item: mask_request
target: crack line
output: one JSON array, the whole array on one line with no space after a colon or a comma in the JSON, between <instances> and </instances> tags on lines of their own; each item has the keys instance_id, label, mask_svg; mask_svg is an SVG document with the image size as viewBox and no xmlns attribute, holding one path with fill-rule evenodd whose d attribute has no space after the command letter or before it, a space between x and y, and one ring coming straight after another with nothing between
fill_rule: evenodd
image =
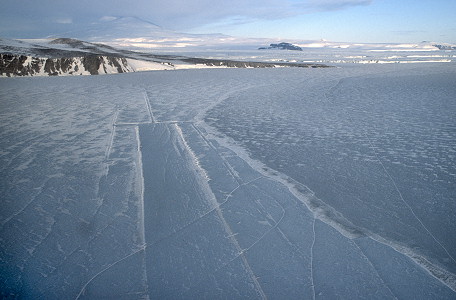
<instances>
[{"instance_id":1,"label":"crack line","mask_svg":"<svg viewBox=\"0 0 456 300\"><path fill-rule=\"evenodd\" d=\"M316 298L316 294L314 280L314 276L313 267L314 259L313 257L314 247L316 239L316 235L315 228L316 219L314 216L312 226L313 238L310 251L310 266L311 280L311 284L313 295L312 299L315 300Z\"/></svg>"},{"instance_id":2,"label":"crack line","mask_svg":"<svg viewBox=\"0 0 456 300\"><path fill-rule=\"evenodd\" d=\"M108 265L108 266L97 273L92 277L85 283L76 297L75 300L78 300L80 297L84 292L87 287L92 281L105 272L116 265L125 260L140 252L145 251L146 247L146 245L142 245L144 246L140 249L116 261Z\"/></svg>"},{"instance_id":3,"label":"crack line","mask_svg":"<svg viewBox=\"0 0 456 300\"><path fill-rule=\"evenodd\" d=\"M363 257L364 257L374 270L377 275L382 282L391 294L393 295L394 299L398 300L397 296L394 294L390 288L385 282L382 277L379 273L377 269L371 261L365 254L364 252L359 246L356 241L355 239L353 242L353 243L359 250L362 256Z\"/></svg>"}]
</instances>

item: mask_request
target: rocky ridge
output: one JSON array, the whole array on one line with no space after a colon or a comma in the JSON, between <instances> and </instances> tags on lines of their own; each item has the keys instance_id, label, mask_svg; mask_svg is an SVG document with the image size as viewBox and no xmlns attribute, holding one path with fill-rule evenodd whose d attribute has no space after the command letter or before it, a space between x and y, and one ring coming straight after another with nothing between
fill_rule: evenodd
<instances>
[{"instance_id":1,"label":"rocky ridge","mask_svg":"<svg viewBox=\"0 0 456 300\"><path fill-rule=\"evenodd\" d=\"M321 64L273 62L260 62L236 60L198 58L175 55L160 55L117 49L106 45L65 38L58 38L39 43L28 43L23 41L7 40L0 39L0 76L6 77L21 76L54 76L110 74L150 70L171 70L176 69L217 67L236 68L263 68L286 67L320 68L329 66ZM138 63L147 67L134 68Z\"/></svg>"},{"instance_id":2,"label":"rocky ridge","mask_svg":"<svg viewBox=\"0 0 456 300\"><path fill-rule=\"evenodd\" d=\"M47 76L70 75L94 75L132 72L133 70L128 64L125 58L106 56L91 55L83 57L55 58L42 58L22 55L4 54L0 54L0 75L9 77L16 76Z\"/></svg>"},{"instance_id":3,"label":"rocky ridge","mask_svg":"<svg viewBox=\"0 0 456 300\"><path fill-rule=\"evenodd\" d=\"M302 48L298 46L292 44L290 43L282 42L277 44L273 43L268 47L260 47L259 50L273 49L286 50L302 51Z\"/></svg>"}]
</instances>

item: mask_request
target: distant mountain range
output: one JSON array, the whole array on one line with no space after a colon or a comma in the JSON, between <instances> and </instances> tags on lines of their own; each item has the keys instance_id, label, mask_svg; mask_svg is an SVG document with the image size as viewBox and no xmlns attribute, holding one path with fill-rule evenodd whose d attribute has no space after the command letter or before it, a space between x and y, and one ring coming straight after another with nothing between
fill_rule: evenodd
<instances>
[{"instance_id":1,"label":"distant mountain range","mask_svg":"<svg viewBox=\"0 0 456 300\"><path fill-rule=\"evenodd\" d=\"M288 50L298 51L302 51L302 48L298 46L289 43L281 42L283 43L274 44L270 44L270 46L268 47L260 47L259 50L271 49Z\"/></svg>"},{"instance_id":2,"label":"distant mountain range","mask_svg":"<svg viewBox=\"0 0 456 300\"><path fill-rule=\"evenodd\" d=\"M120 17L110 19L106 21L101 21L82 28L76 31L67 32L63 35L59 35L49 36L52 38L65 37L69 37L85 41L100 43L123 49L134 49L142 51L151 50L163 52L222 50L255 50L262 45L268 45L274 49L281 49L296 50L309 48L350 49L387 50L389 51L400 50L436 50L437 43L428 42L396 44L386 43L354 43L334 42L322 40L317 41L313 40L284 40L277 44L277 39L265 38L247 38L235 37L217 33L211 34L195 34L178 32L160 27L159 25L134 17ZM438 46L447 47L452 45L443 44Z\"/></svg>"},{"instance_id":3,"label":"distant mountain range","mask_svg":"<svg viewBox=\"0 0 456 300\"><path fill-rule=\"evenodd\" d=\"M134 17L122 17L108 19L75 31L65 33L66 37L52 36L46 39L20 40L0 39L0 76L29 76L101 74L118 73L151 70L170 70L186 68L208 68L234 67L241 68L252 67L259 68L285 66L302 67L327 67L319 63L314 63L304 60L292 60L274 59L255 61L259 56L255 55L238 60L223 58L201 58L201 55L191 54L180 55L179 53L209 53L216 50L223 54L225 51L240 50L256 51L259 45L271 45L259 49L276 49L302 51L319 49L333 52L333 49L359 50L372 53L372 51L391 52L455 50L456 46L426 42L414 44L387 44L347 43L324 41L285 41L278 43L274 40L261 38L245 38L233 37L221 34L195 34L181 33L166 29L152 23Z\"/></svg>"},{"instance_id":4,"label":"distant mountain range","mask_svg":"<svg viewBox=\"0 0 456 300\"><path fill-rule=\"evenodd\" d=\"M450 45L445 45L437 44L432 45L434 46L441 50L456 50L456 46Z\"/></svg>"},{"instance_id":5,"label":"distant mountain range","mask_svg":"<svg viewBox=\"0 0 456 300\"><path fill-rule=\"evenodd\" d=\"M221 34L194 34L177 32L163 28L153 23L134 17L120 17L107 21L101 21L82 28L76 31L65 32L64 36L86 41L106 44L120 48L150 49L163 50L196 49L194 48L215 49L219 49L229 44L232 48L249 46L245 44L252 43L253 50L260 44L264 43L265 39L240 39ZM51 38L63 37L61 35L52 35Z\"/></svg>"},{"instance_id":6,"label":"distant mountain range","mask_svg":"<svg viewBox=\"0 0 456 300\"><path fill-rule=\"evenodd\" d=\"M308 63L267 62L243 61L224 59L212 59L173 55L161 55L115 48L107 45L66 38L27 41L0 39L0 76L53 76L109 74L153 70L169 70L195 68L261 68L284 67L306 67L319 68L328 66L322 64Z\"/></svg>"}]
</instances>

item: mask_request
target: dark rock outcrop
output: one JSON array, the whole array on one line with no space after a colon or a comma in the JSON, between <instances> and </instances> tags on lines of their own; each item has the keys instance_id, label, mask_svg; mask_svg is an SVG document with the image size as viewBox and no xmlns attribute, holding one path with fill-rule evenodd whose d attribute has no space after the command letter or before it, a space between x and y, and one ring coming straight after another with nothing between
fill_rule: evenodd
<instances>
[{"instance_id":1,"label":"dark rock outcrop","mask_svg":"<svg viewBox=\"0 0 456 300\"><path fill-rule=\"evenodd\" d=\"M302 48L289 43L281 42L283 43L274 44L270 44L270 46L268 47L260 47L259 50L272 49L287 50L302 51Z\"/></svg>"},{"instance_id":2,"label":"dark rock outcrop","mask_svg":"<svg viewBox=\"0 0 456 300\"><path fill-rule=\"evenodd\" d=\"M259 62L239 60L213 59L198 58L175 55L145 53L116 49L109 46L67 38L60 38L50 41L47 45L32 44L19 41L9 41L0 39L0 76L50 76L110 74L136 71L133 67L129 65L127 59L139 60L148 63L162 64L172 68L176 65L202 65L212 67L247 68L299 67L316 68L323 68L328 66L320 64L273 62ZM301 50L300 48L288 43L270 44L275 49Z\"/></svg>"},{"instance_id":3,"label":"dark rock outcrop","mask_svg":"<svg viewBox=\"0 0 456 300\"><path fill-rule=\"evenodd\" d=\"M134 71L129 67L126 58L117 57L90 55L82 57L58 58L40 58L21 55L5 54L0 54L0 76L28 76L47 75L51 76L62 75L73 75L86 74L95 75L102 74L121 73Z\"/></svg>"},{"instance_id":4,"label":"dark rock outcrop","mask_svg":"<svg viewBox=\"0 0 456 300\"><path fill-rule=\"evenodd\" d=\"M436 45L432 45L435 47L439 49L440 50L456 50L456 46L446 45L434 44Z\"/></svg>"},{"instance_id":5,"label":"dark rock outcrop","mask_svg":"<svg viewBox=\"0 0 456 300\"><path fill-rule=\"evenodd\" d=\"M269 62L258 62L244 61L222 60L213 59L195 58L182 58L181 60L188 63L195 64L202 64L208 66L214 66L234 68L263 68L286 67L290 67L313 68L325 68L330 66L320 64L296 63L289 63L281 62L283 63L273 62L275 63Z\"/></svg>"},{"instance_id":6,"label":"dark rock outcrop","mask_svg":"<svg viewBox=\"0 0 456 300\"><path fill-rule=\"evenodd\" d=\"M27 75L39 73L42 62L39 58L32 58L30 62L26 63L29 57L22 55L4 54L0 54L0 75L13 76L27 76Z\"/></svg>"}]
</instances>

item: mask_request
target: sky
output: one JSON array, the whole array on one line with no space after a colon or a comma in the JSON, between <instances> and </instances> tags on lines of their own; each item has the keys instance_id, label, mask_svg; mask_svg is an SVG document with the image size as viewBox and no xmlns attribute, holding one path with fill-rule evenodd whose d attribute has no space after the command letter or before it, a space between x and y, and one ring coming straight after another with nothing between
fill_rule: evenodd
<instances>
[{"instance_id":1,"label":"sky","mask_svg":"<svg viewBox=\"0 0 456 300\"><path fill-rule=\"evenodd\" d=\"M168 29L191 33L220 33L242 37L255 37L309 40L324 40L340 42L399 43L415 43L427 41L456 44L456 0L249 0L89 0L0 0L0 37L11 38L40 38L82 28L89 24L108 21L114 17L138 17Z\"/></svg>"}]
</instances>

